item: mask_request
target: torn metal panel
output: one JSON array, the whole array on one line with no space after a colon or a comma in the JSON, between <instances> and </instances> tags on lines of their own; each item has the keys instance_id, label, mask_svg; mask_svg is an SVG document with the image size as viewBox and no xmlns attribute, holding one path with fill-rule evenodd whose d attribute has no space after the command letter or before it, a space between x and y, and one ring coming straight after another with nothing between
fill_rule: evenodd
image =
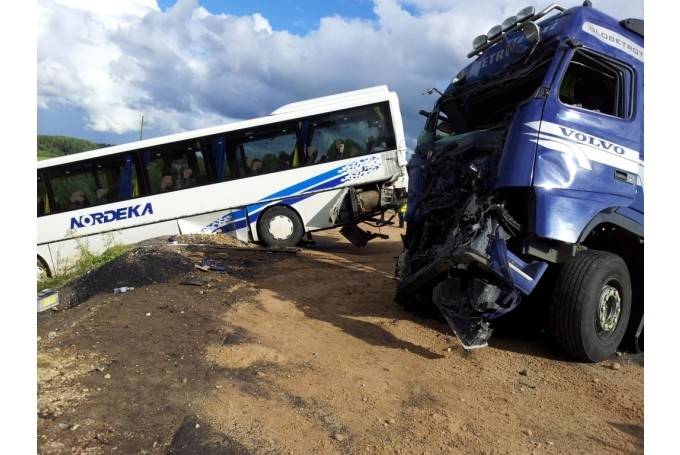
<instances>
[{"instance_id":1,"label":"torn metal panel","mask_svg":"<svg viewBox=\"0 0 680 455\"><path fill-rule=\"evenodd\" d=\"M420 169L422 182L427 182L417 194L418 200L413 210L404 243L405 247L397 262L397 275L400 279L395 300L404 304L428 294L466 348L485 346L492 333L490 321L514 309L520 302L521 296L530 294L548 266L541 261L523 259L508 248L508 242L521 235L524 228L506 209L503 199L494 192L493 186L497 158L501 151L505 131L501 129L479 131L447 138L428 151Z\"/></svg>"}]
</instances>

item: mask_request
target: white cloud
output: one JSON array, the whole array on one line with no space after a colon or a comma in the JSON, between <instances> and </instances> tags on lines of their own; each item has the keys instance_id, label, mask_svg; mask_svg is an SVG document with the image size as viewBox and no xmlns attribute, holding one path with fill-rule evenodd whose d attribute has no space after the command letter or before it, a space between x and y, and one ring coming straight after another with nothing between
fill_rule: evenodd
<instances>
[{"instance_id":1,"label":"white cloud","mask_svg":"<svg viewBox=\"0 0 680 455\"><path fill-rule=\"evenodd\" d=\"M273 29L267 19L258 13L248 17L209 13L194 0L180 0L165 12L160 11L154 0L119 0L115 2L84 0L39 0L38 69L38 95L41 108L56 103L75 104L87 112L89 129L121 133L136 131L141 113L150 126L166 132L209 126L231 120L265 115L281 105L292 101L385 83L399 93L407 129L412 139L424 121L415 112L432 104L435 98L421 95L422 91L433 86L442 89L467 61L471 38L525 6L525 1L501 0L485 3L484 9L469 1L419 0L374 0L375 20L348 19L336 16L321 19L319 27L303 36ZM618 16L642 15L642 2L617 2L606 0L596 4Z\"/></svg>"}]
</instances>

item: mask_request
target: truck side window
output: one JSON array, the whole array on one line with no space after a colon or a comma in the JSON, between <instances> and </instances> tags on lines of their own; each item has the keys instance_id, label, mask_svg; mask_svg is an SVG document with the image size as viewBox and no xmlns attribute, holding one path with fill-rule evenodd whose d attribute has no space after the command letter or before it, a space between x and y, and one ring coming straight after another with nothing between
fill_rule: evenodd
<instances>
[{"instance_id":1,"label":"truck side window","mask_svg":"<svg viewBox=\"0 0 680 455\"><path fill-rule=\"evenodd\" d=\"M630 71L626 68L604 60L583 51L576 51L562 80L559 90L559 98L562 103L572 106L600 113L624 118L630 115L630 85L631 77L626 77Z\"/></svg>"}]
</instances>

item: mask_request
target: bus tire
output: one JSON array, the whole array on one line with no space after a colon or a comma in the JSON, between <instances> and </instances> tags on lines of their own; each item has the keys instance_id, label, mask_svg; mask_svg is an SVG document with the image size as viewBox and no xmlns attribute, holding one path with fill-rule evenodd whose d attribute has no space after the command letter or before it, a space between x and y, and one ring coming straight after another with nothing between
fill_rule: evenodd
<instances>
[{"instance_id":1,"label":"bus tire","mask_svg":"<svg viewBox=\"0 0 680 455\"><path fill-rule=\"evenodd\" d=\"M550 303L549 320L551 332L556 341L568 354L581 361L598 362L614 355L626 331L631 309L631 283L627 266L620 256L605 251L587 250L581 252L564 264L559 271Z\"/></svg>"},{"instance_id":2,"label":"bus tire","mask_svg":"<svg viewBox=\"0 0 680 455\"><path fill-rule=\"evenodd\" d=\"M43 279L51 278L51 275L48 267L40 257L37 257L37 277L38 281L45 280Z\"/></svg>"},{"instance_id":3,"label":"bus tire","mask_svg":"<svg viewBox=\"0 0 680 455\"><path fill-rule=\"evenodd\" d=\"M266 210L260 217L258 221L258 234L261 241L270 247L292 247L297 245L304 234L304 229L299 216L294 210L286 206L277 205Z\"/></svg>"}]
</instances>

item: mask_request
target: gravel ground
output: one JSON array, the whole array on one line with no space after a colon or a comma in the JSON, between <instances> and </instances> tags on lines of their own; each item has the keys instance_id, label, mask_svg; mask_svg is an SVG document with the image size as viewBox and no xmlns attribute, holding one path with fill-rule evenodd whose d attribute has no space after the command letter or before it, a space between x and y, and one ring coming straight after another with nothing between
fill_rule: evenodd
<instances>
[{"instance_id":1,"label":"gravel ground","mask_svg":"<svg viewBox=\"0 0 680 455\"><path fill-rule=\"evenodd\" d=\"M555 453L639 453L643 451L643 357L623 355L597 365L575 363L564 357L540 336L507 335L495 337L489 348L465 352L442 320L406 312L392 301L395 283L392 278L394 258L400 252L398 228L386 228L389 240L374 240L364 249L354 249L333 230L315 236L318 245L295 254L250 248L228 250L229 245L195 248L176 247L181 259L171 250L158 254L180 265L181 272L167 274L124 294L111 294L111 282L77 306L38 317L38 453L256 454L325 453L475 453L498 454ZM191 266L205 257L219 261L227 273L203 272ZM148 265L131 274L150 274Z\"/></svg>"}]
</instances>

